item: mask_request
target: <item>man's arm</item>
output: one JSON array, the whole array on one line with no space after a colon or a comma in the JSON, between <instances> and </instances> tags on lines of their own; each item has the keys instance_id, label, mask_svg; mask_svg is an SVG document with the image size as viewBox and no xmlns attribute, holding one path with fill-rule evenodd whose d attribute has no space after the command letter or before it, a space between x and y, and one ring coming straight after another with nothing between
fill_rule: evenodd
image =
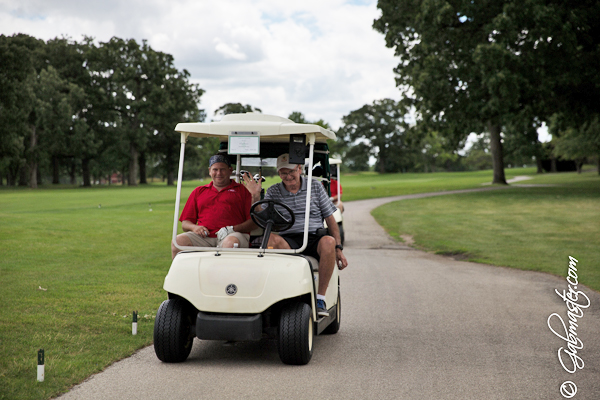
<instances>
[{"instance_id":1,"label":"man's arm","mask_svg":"<svg viewBox=\"0 0 600 400\"><path fill-rule=\"evenodd\" d=\"M330 235L334 237L337 245L341 245L341 240L340 235L339 228L335 219L332 214L331 216L326 217L325 220L327 224ZM341 249L336 246L335 252L336 256L336 263L341 271L348 266L348 262L346 258Z\"/></svg>"},{"instance_id":2,"label":"man's arm","mask_svg":"<svg viewBox=\"0 0 600 400\"><path fill-rule=\"evenodd\" d=\"M240 224L236 225L233 226L233 230L236 232L250 232L259 227L254 223L255 222L251 219L248 220Z\"/></svg>"},{"instance_id":3,"label":"man's arm","mask_svg":"<svg viewBox=\"0 0 600 400\"><path fill-rule=\"evenodd\" d=\"M201 236L208 237L209 232L207 228L203 226L198 225L189 220L186 220L182 221L182 228L184 232L193 232Z\"/></svg>"}]
</instances>

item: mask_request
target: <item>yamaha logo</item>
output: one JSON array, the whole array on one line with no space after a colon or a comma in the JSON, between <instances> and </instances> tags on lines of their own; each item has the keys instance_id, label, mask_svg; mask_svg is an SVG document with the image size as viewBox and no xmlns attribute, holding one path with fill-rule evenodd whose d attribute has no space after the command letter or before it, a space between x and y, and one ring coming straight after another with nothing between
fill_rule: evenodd
<instances>
[{"instance_id":1,"label":"yamaha logo","mask_svg":"<svg viewBox=\"0 0 600 400\"><path fill-rule=\"evenodd\" d=\"M234 284L228 284L226 288L226 294L230 296L232 296L236 294L237 292L237 286Z\"/></svg>"}]
</instances>

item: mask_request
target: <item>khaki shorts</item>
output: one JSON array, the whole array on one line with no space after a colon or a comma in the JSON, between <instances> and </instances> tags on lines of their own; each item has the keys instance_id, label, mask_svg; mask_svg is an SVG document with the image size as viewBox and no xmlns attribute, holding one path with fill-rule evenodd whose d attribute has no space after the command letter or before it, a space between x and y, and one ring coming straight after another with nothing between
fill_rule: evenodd
<instances>
[{"instance_id":1,"label":"khaki shorts","mask_svg":"<svg viewBox=\"0 0 600 400\"><path fill-rule=\"evenodd\" d=\"M208 237L203 237L193 232L183 232L191 241L193 246L198 247L221 247L221 242L216 238ZM226 237L232 236L238 239L240 243L240 248L248 248L250 235L248 234L238 232L234 232Z\"/></svg>"}]
</instances>

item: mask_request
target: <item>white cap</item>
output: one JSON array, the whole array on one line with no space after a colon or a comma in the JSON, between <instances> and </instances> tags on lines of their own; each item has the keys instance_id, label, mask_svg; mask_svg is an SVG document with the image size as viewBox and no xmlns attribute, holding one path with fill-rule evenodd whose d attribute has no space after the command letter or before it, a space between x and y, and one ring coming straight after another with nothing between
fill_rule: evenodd
<instances>
[{"instance_id":1,"label":"white cap","mask_svg":"<svg viewBox=\"0 0 600 400\"><path fill-rule=\"evenodd\" d=\"M289 161L289 155L290 154L286 153L281 155L277 158L277 171L279 172L280 169L285 168L290 169L294 169L296 168L298 164L291 164Z\"/></svg>"}]
</instances>

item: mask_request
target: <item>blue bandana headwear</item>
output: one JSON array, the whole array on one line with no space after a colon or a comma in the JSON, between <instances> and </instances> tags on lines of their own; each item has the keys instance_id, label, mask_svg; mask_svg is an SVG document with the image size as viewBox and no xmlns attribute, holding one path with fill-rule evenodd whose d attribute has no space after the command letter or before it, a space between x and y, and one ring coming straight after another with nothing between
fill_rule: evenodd
<instances>
[{"instance_id":1,"label":"blue bandana headwear","mask_svg":"<svg viewBox=\"0 0 600 400\"><path fill-rule=\"evenodd\" d=\"M214 164L219 162L224 163L229 167L231 167L231 164L229 160L226 156L219 154L215 155L213 155L209 160L209 168Z\"/></svg>"}]
</instances>

